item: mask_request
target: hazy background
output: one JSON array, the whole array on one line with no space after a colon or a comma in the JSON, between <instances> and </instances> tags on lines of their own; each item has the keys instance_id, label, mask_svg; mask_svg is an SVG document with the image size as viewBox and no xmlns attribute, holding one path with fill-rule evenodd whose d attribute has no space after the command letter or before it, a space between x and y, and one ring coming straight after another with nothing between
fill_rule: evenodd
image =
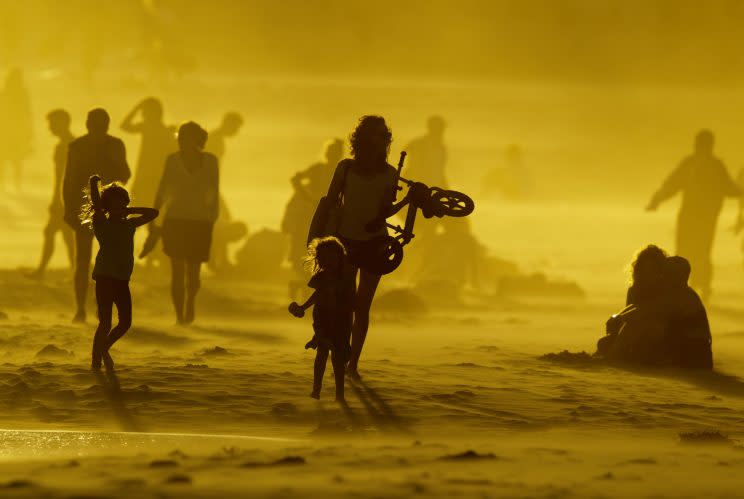
<instances>
[{"instance_id":1,"label":"hazy background","mask_svg":"<svg viewBox=\"0 0 744 499\"><path fill-rule=\"evenodd\" d=\"M692 136L703 126L716 132L717 150L733 175L744 163L744 148L741 144L743 3L734 1L396 1L360 2L137 0L97 1L0 0L0 75L16 64L25 68L37 125L33 154L26 163L27 179L39 209L28 211L28 232L40 230L50 185L52 140L45 128L44 114L53 107L67 107L73 114L73 131L83 133L84 113L93 106L106 106L112 117L112 132L126 140L131 166L136 164L138 137L117 130L123 115L146 95L162 98L168 124L193 119L212 130L226 110L242 112L246 123L239 136L228 142L223 172L223 189L236 214L252 228L277 226L291 190L288 178L317 159L324 139L347 136L361 114L376 113L386 116L394 131L393 158L410 139L422 133L426 117L436 112L448 119L449 175L453 187L467 192L480 203L473 220L480 237L500 254L530 262L551 262L569 273L587 271L583 255L569 266L562 256L580 249L594 253L617 280L632 250L652 240L671 247L674 201L656 215L643 215L642 207L667 173L691 150ZM479 197L486 170L503 164L503 150L510 143L520 143L537 192L531 201L519 204ZM717 246L718 262L739 266L738 242L722 235ZM733 203L729 203L722 227L733 219ZM18 255L9 261L19 265L28 256Z\"/></svg>"},{"instance_id":2,"label":"hazy background","mask_svg":"<svg viewBox=\"0 0 744 499\"><path fill-rule=\"evenodd\" d=\"M263 0L0 0L0 89L11 67L23 67L31 99L34 126L33 150L25 163L23 189L17 192L7 171L0 192L0 490L12 488L14 497L137 497L194 496L243 497L247 488L260 497L350 497L466 496L533 497L739 497L744 413L744 273L740 238L728 231L737 209L734 200L724 206L714 253L714 293L708 308L716 367L712 374L622 370L564 357L568 364L540 359L547 352L594 350L608 317L625 303L628 264L637 248L652 242L672 251L677 198L652 215L643 209L665 176L692 150L693 136L704 126L716 132L717 152L733 175L744 165L743 1L679 1ZM125 140L130 166L137 165L140 137L120 131L125 114L148 95L162 99L167 125L193 120L213 131L227 110L242 113L245 123L238 136L227 140L220 185L234 218L246 222L251 237L264 227L277 230L292 189L289 178L316 161L327 138L348 136L362 114L382 114L393 129L392 163L408 142L424 133L427 116L440 113L446 120L450 186L474 197L473 235L505 269L513 262L515 283L529 283L538 271L553 284L576 284L585 294L506 293L496 277L482 272L483 288L446 281L472 252L453 251L455 244L434 245L441 275L414 275L410 266L423 238L411 242L401 269L381 280L362 362L363 383L347 383L348 408L334 404L329 367L320 404L309 397L313 351L301 348L312 333L310 319L296 320L287 314L289 268L265 263L277 254L249 256L243 273L205 271L195 326L174 326L167 273L137 265L132 280L134 329L114 349L119 381L94 378L88 368L95 296L91 289L88 325L72 324L73 290L61 239L46 279L37 282L23 275L38 262L52 188L54 139L46 128L47 111L61 106L72 112L74 134L83 134L86 111L102 105L111 113L111 133ZM508 145L519 144L535 190L520 201L484 195L484 175L504 164ZM718 430L733 440L714 447L680 446L679 431ZM271 466L286 455L307 457L305 466ZM14 126L0 108L0 132ZM253 440L250 436L300 438L292 441ZM471 448L479 454L448 459Z\"/></svg>"}]
</instances>

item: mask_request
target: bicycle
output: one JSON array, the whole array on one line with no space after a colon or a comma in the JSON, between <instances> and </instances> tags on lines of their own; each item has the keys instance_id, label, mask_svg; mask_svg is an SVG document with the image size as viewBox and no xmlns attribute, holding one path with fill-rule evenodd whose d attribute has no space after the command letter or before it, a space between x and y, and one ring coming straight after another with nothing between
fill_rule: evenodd
<instances>
[{"instance_id":1,"label":"bicycle","mask_svg":"<svg viewBox=\"0 0 744 499\"><path fill-rule=\"evenodd\" d=\"M414 227L418 211L421 210L423 216L428 219L434 217L441 218L445 216L458 217L464 217L469 215L474 211L475 203L471 198L462 192L434 187L430 187L422 183L403 178L401 174L407 152L402 151L397 167L396 198L398 191L402 191L405 187L401 183L408 187L406 194L400 202L401 209L408 206L403 226L391 224L385 220L385 226L393 231L395 235L388 235L380 244L375 260L370 266L373 270L381 275L389 274L398 268L403 259L404 252L403 248L415 238ZM377 221L370 224L370 229L381 222Z\"/></svg>"}]
</instances>

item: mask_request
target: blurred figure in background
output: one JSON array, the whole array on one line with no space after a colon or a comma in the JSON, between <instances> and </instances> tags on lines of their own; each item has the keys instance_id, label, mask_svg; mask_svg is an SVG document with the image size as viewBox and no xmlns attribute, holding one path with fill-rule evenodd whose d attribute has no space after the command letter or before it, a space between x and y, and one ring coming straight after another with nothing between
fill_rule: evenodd
<instances>
[{"instance_id":1,"label":"blurred figure in background","mask_svg":"<svg viewBox=\"0 0 744 499\"><path fill-rule=\"evenodd\" d=\"M195 318L195 299L201 284L200 278L201 264L209 260L213 229L218 216L219 204L219 178L218 159L213 155L203 151L208 134L198 123L188 122L180 127L178 133L179 151L168 156L157 194L154 207L159 210L164 207L162 230L163 250L170 259L172 271L171 294L178 324L191 324Z\"/></svg>"},{"instance_id":2,"label":"blurred figure in background","mask_svg":"<svg viewBox=\"0 0 744 499\"><path fill-rule=\"evenodd\" d=\"M209 138L206 150L216 156L218 160L222 160L225 153L225 139L236 136L242 127L243 123L243 118L238 112L229 112L224 115L222 122L219 127L209 133Z\"/></svg>"},{"instance_id":3,"label":"blurred figure in background","mask_svg":"<svg viewBox=\"0 0 744 499\"><path fill-rule=\"evenodd\" d=\"M449 220L443 232L431 235L429 239L421 241L418 251L419 259L412 276L417 286L422 287L443 285L450 289L455 297L466 288L469 287L474 290L481 291L481 279L486 278L485 272L486 266L487 248L474 236L470 222L466 217ZM426 225L431 220L422 220L417 226L417 232L421 226Z\"/></svg>"},{"instance_id":4,"label":"blurred figure in background","mask_svg":"<svg viewBox=\"0 0 744 499\"><path fill-rule=\"evenodd\" d=\"M126 116L121 124L121 129L126 132L139 134L141 138L139 154L131 190L133 203L149 206L153 204L167 156L177 149L174 127L165 125L163 119L163 106L159 99L152 97L148 97L136 105ZM136 117L141 118L135 122Z\"/></svg>"},{"instance_id":5,"label":"blurred figure in background","mask_svg":"<svg viewBox=\"0 0 744 499\"><path fill-rule=\"evenodd\" d=\"M655 211L661 203L681 192L682 201L677 220L676 239L677 254L688 259L692 267L691 286L698 289L704 302L708 301L711 293L712 271L711 255L718 218L721 210L724 198L728 196L737 197L741 195L741 190L731 177L722 161L713 154L714 136L710 130L701 130L696 136L693 154L683 159L679 166L672 172L652 198L647 207L647 211Z\"/></svg>"},{"instance_id":6,"label":"blurred figure in background","mask_svg":"<svg viewBox=\"0 0 744 499\"><path fill-rule=\"evenodd\" d=\"M441 116L435 115L428 118L426 134L411 141L404 149L408 154L406 167L403 176L410 179L425 183L430 186L435 186L446 189L448 185L446 173L447 151L443 141L444 132L446 127L445 121Z\"/></svg>"},{"instance_id":7,"label":"blurred figure in background","mask_svg":"<svg viewBox=\"0 0 744 499\"><path fill-rule=\"evenodd\" d=\"M126 183L132 175L126 160L126 152L124 144L121 140L108 134L110 118L107 112L100 107L89 111L86 122L87 134L72 141L69 146L62 191L65 220L75 232L75 269L74 286L77 309L73 322L86 322L86 304L93 237L93 233L81 224L80 215L84 198L83 193L88 184L90 177L97 174L101 177L101 181L107 184L116 181Z\"/></svg>"},{"instance_id":8,"label":"blurred figure in background","mask_svg":"<svg viewBox=\"0 0 744 499\"><path fill-rule=\"evenodd\" d=\"M446 123L442 116L435 115L428 117L426 134L411 141L404 149L407 153L407 163L401 175L411 180L422 182L431 187L435 186L444 189L448 189L448 184L446 172L447 152L443 139ZM444 227L443 219L437 218L417 227L417 238L422 241L430 239L439 230Z\"/></svg>"},{"instance_id":9,"label":"blurred figure in background","mask_svg":"<svg viewBox=\"0 0 744 499\"><path fill-rule=\"evenodd\" d=\"M233 266L229 258L228 249L229 244L241 240L248 232L246 224L242 222L233 220L232 216L224 198L220 194L219 205L219 217L215 224L212 243L211 256L207 266L216 274L223 274L229 271ZM218 128L210 132L206 150L216 156L219 165L224 165L225 139L237 135L243 124L243 119L241 115L235 112L227 112L223 118L222 122Z\"/></svg>"},{"instance_id":10,"label":"blurred figure in background","mask_svg":"<svg viewBox=\"0 0 744 499\"><path fill-rule=\"evenodd\" d=\"M22 185L22 171L24 159L32 152L32 120L30 98L24 79L23 73L20 68L13 68L8 74L5 85L0 94L0 107L2 114L0 118L0 166L3 185L8 185L5 171L7 163L11 166L13 173L13 179L17 191L21 191Z\"/></svg>"},{"instance_id":11,"label":"blurred figure in background","mask_svg":"<svg viewBox=\"0 0 744 499\"><path fill-rule=\"evenodd\" d=\"M281 229L289 238L288 259L298 278L289 282L289 293L291 301L299 299L297 295L304 286L304 260L307 249L308 228L315 209L320 199L325 193L336 166L344 156L344 140L336 138L325 143L323 160L313 164L306 169L295 174L291 180L293 193L286 207L281 224Z\"/></svg>"},{"instance_id":12,"label":"blurred figure in background","mask_svg":"<svg viewBox=\"0 0 744 499\"><path fill-rule=\"evenodd\" d=\"M41 279L54 252L55 238L58 232L62 234L71 266L74 266L74 242L73 231L64 221L64 210L61 193L62 184L68 152L68 145L75 139L70 130L71 118L69 113L62 109L57 109L48 113L47 117L50 133L59 139L55 147L53 156L54 168L54 182L52 198L49 207L49 219L43 233L44 237L41 259L38 268L28 276Z\"/></svg>"},{"instance_id":13,"label":"blurred figure in background","mask_svg":"<svg viewBox=\"0 0 744 499\"><path fill-rule=\"evenodd\" d=\"M506 147L504 154L504 166L491 169L486 173L483 182L483 194L490 197L497 193L506 199L514 201L522 200L528 198L532 190L532 185L528 170L525 167L523 161L523 149L517 144L512 144Z\"/></svg>"}]
</instances>

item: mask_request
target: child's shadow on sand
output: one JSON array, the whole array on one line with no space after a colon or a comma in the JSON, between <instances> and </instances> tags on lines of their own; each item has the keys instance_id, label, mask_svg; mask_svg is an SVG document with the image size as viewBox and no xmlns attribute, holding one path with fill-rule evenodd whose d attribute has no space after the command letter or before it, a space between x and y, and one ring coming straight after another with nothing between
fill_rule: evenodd
<instances>
[{"instance_id":1,"label":"child's shadow on sand","mask_svg":"<svg viewBox=\"0 0 744 499\"><path fill-rule=\"evenodd\" d=\"M96 377L113 412L123 432L141 432L145 431L140 423L139 424L125 404L126 398L121 389L119 379L115 372L111 371L104 373L100 372L96 372Z\"/></svg>"},{"instance_id":2,"label":"child's shadow on sand","mask_svg":"<svg viewBox=\"0 0 744 499\"><path fill-rule=\"evenodd\" d=\"M333 418L339 414L335 411L329 411L322 404L319 408L319 419L321 423L316 432L331 432L341 430L354 432L359 431L367 431L371 427L381 432L398 433L412 433L401 417L397 415L389 404L366 382L362 380L347 380L353 392L362 404L366 412L366 418L351 407L347 401L337 402L346 421L341 424Z\"/></svg>"}]
</instances>

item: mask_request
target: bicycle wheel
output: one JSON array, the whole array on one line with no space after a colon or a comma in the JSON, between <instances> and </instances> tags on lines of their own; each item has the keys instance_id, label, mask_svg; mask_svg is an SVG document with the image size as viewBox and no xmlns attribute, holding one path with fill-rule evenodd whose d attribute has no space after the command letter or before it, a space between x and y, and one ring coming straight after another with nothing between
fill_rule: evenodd
<instances>
[{"instance_id":1,"label":"bicycle wheel","mask_svg":"<svg viewBox=\"0 0 744 499\"><path fill-rule=\"evenodd\" d=\"M432 191L432 199L441 209L442 214L453 217L465 217L473 212L475 205L473 200L468 196L461 192L450 190L437 190Z\"/></svg>"},{"instance_id":2,"label":"bicycle wheel","mask_svg":"<svg viewBox=\"0 0 744 499\"><path fill-rule=\"evenodd\" d=\"M403 258L403 246L398 240L392 237L388 236L384 241L380 242L379 246L372 260L367 266L368 269L378 275L386 275L396 270L401 263Z\"/></svg>"}]
</instances>

